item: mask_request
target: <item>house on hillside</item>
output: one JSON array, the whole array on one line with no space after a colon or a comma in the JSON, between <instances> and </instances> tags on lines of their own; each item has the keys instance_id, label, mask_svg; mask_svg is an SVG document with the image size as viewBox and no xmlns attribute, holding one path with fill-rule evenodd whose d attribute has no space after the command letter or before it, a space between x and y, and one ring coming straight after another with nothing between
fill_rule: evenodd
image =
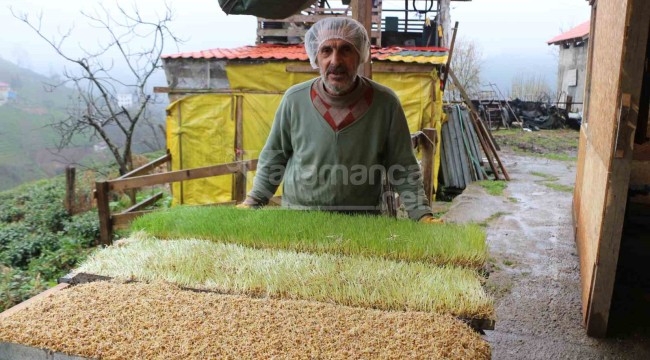
<instances>
[{"instance_id":1,"label":"house on hillside","mask_svg":"<svg viewBox=\"0 0 650 360\"><path fill-rule=\"evenodd\" d=\"M123 93L121 94L117 94L116 100L119 107L125 108L127 109L133 106L133 95L129 93Z\"/></svg>"},{"instance_id":2,"label":"house on hillside","mask_svg":"<svg viewBox=\"0 0 650 360\"><path fill-rule=\"evenodd\" d=\"M557 88L560 95L560 102L570 102L573 104L569 110L578 111L582 111L583 104L588 55L588 46L590 26L590 21L586 21L576 27L553 38L546 43L549 45L554 45L559 46L559 59L557 83Z\"/></svg>"},{"instance_id":3,"label":"house on hillside","mask_svg":"<svg viewBox=\"0 0 650 360\"><path fill-rule=\"evenodd\" d=\"M9 99L11 90L10 85L10 84L4 82L0 82L0 105L4 105Z\"/></svg>"}]
</instances>

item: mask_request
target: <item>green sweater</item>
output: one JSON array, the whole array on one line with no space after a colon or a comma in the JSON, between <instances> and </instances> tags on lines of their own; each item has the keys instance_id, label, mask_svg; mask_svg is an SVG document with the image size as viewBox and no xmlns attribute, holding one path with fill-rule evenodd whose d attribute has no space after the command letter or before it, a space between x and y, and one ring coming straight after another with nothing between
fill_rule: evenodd
<instances>
[{"instance_id":1,"label":"green sweater","mask_svg":"<svg viewBox=\"0 0 650 360\"><path fill-rule=\"evenodd\" d=\"M271 132L260 155L253 187L249 196L265 204L272 197L280 183L284 179L282 202L284 207L299 209L310 209L344 211L378 211L382 198L382 175L385 171L405 207L410 218L416 220L431 212L423 189L421 172L411 146L410 134L405 116L399 100L392 90L368 79L374 91L372 104L367 112L351 124L336 133L311 103L310 90L315 79L294 86L287 90L276 113Z\"/></svg>"}]
</instances>

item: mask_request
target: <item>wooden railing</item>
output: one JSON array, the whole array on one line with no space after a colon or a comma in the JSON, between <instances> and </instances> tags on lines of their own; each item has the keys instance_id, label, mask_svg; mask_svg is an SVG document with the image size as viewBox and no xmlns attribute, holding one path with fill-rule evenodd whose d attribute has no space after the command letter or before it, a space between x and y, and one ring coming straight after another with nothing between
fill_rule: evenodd
<instances>
[{"instance_id":1,"label":"wooden railing","mask_svg":"<svg viewBox=\"0 0 650 360\"><path fill-rule=\"evenodd\" d=\"M244 200L246 185L246 172L256 170L257 164L257 159L234 162L198 168L178 170L157 174L146 174L158 166L171 162L171 154L167 154L147 164L113 180L95 182L96 198L100 224L100 237L99 241L101 245L109 245L113 238L114 229L126 227L133 219L155 210L140 210L154 203L162 197L162 191L143 200L123 211L115 214L111 214L109 203L110 191L121 191L156 185L231 174L236 174L233 190L233 200L228 202L214 205L234 204Z\"/></svg>"},{"instance_id":2,"label":"wooden railing","mask_svg":"<svg viewBox=\"0 0 650 360\"><path fill-rule=\"evenodd\" d=\"M171 163L171 154L169 153L115 179L95 183L95 193L100 223L100 245L110 245L113 238L114 230L126 227L133 219L156 210L142 210L162 198L163 193L159 192L133 205L127 209L118 213L111 214L109 203L111 191L121 191L137 189L141 187L159 185L196 179L225 175L234 174L232 196L233 200L212 205L232 205L242 202L246 195L247 172L257 170L258 159L239 161L198 168L186 169L156 174L147 174L159 166ZM427 198L431 199L434 191L432 175L437 141L437 134L435 129L424 129L411 136L413 148L419 148L422 152L422 168L424 187ZM393 215L396 213L396 204L388 202L389 213Z\"/></svg>"}]
</instances>

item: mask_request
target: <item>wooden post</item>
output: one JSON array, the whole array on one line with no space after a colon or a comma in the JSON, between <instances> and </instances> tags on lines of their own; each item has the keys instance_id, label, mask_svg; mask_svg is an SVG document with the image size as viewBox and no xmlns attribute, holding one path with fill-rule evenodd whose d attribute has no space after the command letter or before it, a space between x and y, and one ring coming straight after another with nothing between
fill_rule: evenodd
<instances>
[{"instance_id":1,"label":"wooden post","mask_svg":"<svg viewBox=\"0 0 650 360\"><path fill-rule=\"evenodd\" d=\"M451 28L450 30L451 23L450 8L450 4L451 0L440 0L439 3L440 10L439 15L439 20L442 25L443 30L443 34L442 45L444 47L450 46L450 41L449 43ZM458 22L456 22L456 27L457 29Z\"/></svg>"},{"instance_id":2,"label":"wooden post","mask_svg":"<svg viewBox=\"0 0 650 360\"><path fill-rule=\"evenodd\" d=\"M437 140L437 133L436 129L426 128L422 130L425 138L419 143L423 146L422 153L422 174L425 193L429 202L432 200L433 188L433 171L436 148Z\"/></svg>"},{"instance_id":3,"label":"wooden post","mask_svg":"<svg viewBox=\"0 0 650 360\"><path fill-rule=\"evenodd\" d=\"M372 33L372 20L373 0L354 0L353 4L353 13L354 19L358 21L363 25L367 32L369 41L370 41ZM358 74L366 77L370 79L372 78L371 56L369 54L369 61L363 64L360 64L360 66Z\"/></svg>"},{"instance_id":4,"label":"wooden post","mask_svg":"<svg viewBox=\"0 0 650 360\"><path fill-rule=\"evenodd\" d=\"M74 215L75 211L75 191L76 169L72 166L68 166L66 169L66 188L65 203L65 207L69 215Z\"/></svg>"},{"instance_id":5,"label":"wooden post","mask_svg":"<svg viewBox=\"0 0 650 360\"><path fill-rule=\"evenodd\" d=\"M110 217L109 196L109 184L106 180L101 182L96 182L96 196L98 213L100 225L100 234L99 245L110 245L113 237L113 231Z\"/></svg>"},{"instance_id":6,"label":"wooden post","mask_svg":"<svg viewBox=\"0 0 650 360\"><path fill-rule=\"evenodd\" d=\"M243 96L239 95L234 98L236 98L235 119L236 123L235 130L235 161L243 160L244 156L243 151ZM233 173L232 199L240 203L244 201L246 193L246 168L244 164L237 172Z\"/></svg>"},{"instance_id":7,"label":"wooden post","mask_svg":"<svg viewBox=\"0 0 650 360\"><path fill-rule=\"evenodd\" d=\"M455 45L455 42L459 23L457 21L454 28L451 43L449 50L447 62L445 66L445 69L444 76L442 79L442 90L444 91L446 87L447 80L449 76L449 70L451 66L451 62Z\"/></svg>"},{"instance_id":8,"label":"wooden post","mask_svg":"<svg viewBox=\"0 0 650 360\"><path fill-rule=\"evenodd\" d=\"M572 96L568 95L567 95L565 107L565 109L567 112L571 112L572 104L573 104L573 100Z\"/></svg>"}]
</instances>

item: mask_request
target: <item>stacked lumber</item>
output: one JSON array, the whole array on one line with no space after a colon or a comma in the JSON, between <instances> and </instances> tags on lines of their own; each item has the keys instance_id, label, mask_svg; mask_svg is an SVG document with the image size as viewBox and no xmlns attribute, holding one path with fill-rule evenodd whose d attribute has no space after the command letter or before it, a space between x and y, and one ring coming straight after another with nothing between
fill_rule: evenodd
<instances>
[{"instance_id":1,"label":"stacked lumber","mask_svg":"<svg viewBox=\"0 0 650 360\"><path fill-rule=\"evenodd\" d=\"M441 160L442 185L448 188L464 189L472 182L486 179L487 175L483 167L483 156L480 149L480 145L478 137L470 118L467 108L460 105L447 105L444 110L448 120L442 125Z\"/></svg>"}]
</instances>

